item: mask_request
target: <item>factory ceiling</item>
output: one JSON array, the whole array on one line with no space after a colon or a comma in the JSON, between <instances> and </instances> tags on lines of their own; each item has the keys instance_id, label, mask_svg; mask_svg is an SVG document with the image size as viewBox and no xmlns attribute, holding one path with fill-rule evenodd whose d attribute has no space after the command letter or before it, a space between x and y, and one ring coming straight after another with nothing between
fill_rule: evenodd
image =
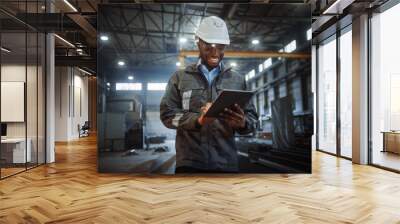
<instances>
[{"instance_id":1,"label":"factory ceiling","mask_svg":"<svg viewBox=\"0 0 400 224\"><path fill-rule=\"evenodd\" d=\"M232 43L227 50L238 51L248 50L261 51L277 51L281 49L292 39L293 32L300 30L307 30L310 26L310 5L300 4L313 2L306 0L284 0L250 1L255 4L209 3L160 4L152 4L152 1L142 1L92 0L69 0L70 6L63 1L52 1L54 6L50 13L50 8L42 1L27 2L23 1L2 0L0 4L2 30L11 32L17 28L16 24L27 24L39 31L54 32L63 39L56 38L56 52L58 64L63 65L81 63L95 70L96 50L99 45L96 39L101 33L110 36L109 44L101 46L103 51L110 52L111 58L114 53L127 59L131 65L138 65L147 62L156 61L161 64L175 63L179 52L183 50L195 50L194 35L195 29L204 17L214 15L221 17L226 20L231 37ZM261 43L255 46L250 43L256 37ZM98 16L104 17L104 24L98 24ZM142 2L146 4L132 4L128 6L123 3L133 3ZM172 1L153 1L159 3L167 3ZM67 44L62 39L66 40L74 46ZM188 40L183 43L179 40L183 39ZM76 49L82 49L79 54ZM98 7L102 3L107 5ZM100 13L105 9L104 13Z\"/></svg>"},{"instance_id":2,"label":"factory ceiling","mask_svg":"<svg viewBox=\"0 0 400 224\"><path fill-rule=\"evenodd\" d=\"M205 16L216 15L224 18L227 22L232 40L231 50L255 50L260 51L281 49L291 39L291 35L297 30L309 25L310 11L311 7L314 22L322 14L324 10L335 2L334 0L267 0L237 1L233 4L228 1L208 1L211 3L160 4L151 3L168 3L180 1L161 0L157 1L143 0L43 0L32 1L0 0L0 18L3 31L11 32L19 29L27 24L39 31L54 32L83 51L78 54L75 49L60 39L56 39L56 55L82 57L82 61L91 58L89 63L94 63L97 44L97 17L100 4L110 4L105 16L105 24L100 24L99 28L110 36L109 50L115 51L120 55L136 53L150 53L150 58L155 59L154 54L164 54L167 58L157 57L163 63L171 63L167 59L176 60L170 55L175 55L182 50L192 50L196 48L193 38L195 28ZM377 4L382 4L386 0L355 0L353 5L357 5L364 7L372 7ZM250 45L251 38L259 38L261 44L255 47ZM183 45L178 41L182 37L188 41ZM133 55L129 57L133 64L137 62ZM126 3L144 3L137 4L126 7ZM51 10L47 3L52 2ZM241 2L254 4L240 4ZM302 4L309 2L309 6ZM80 61L75 58L74 63ZM63 65L69 62L64 61ZM64 56L63 60L68 60Z\"/></svg>"},{"instance_id":3,"label":"factory ceiling","mask_svg":"<svg viewBox=\"0 0 400 224\"><path fill-rule=\"evenodd\" d=\"M128 58L131 64L135 65L154 62L166 64L175 64L179 52L197 49L194 37L195 31L203 18L214 15L222 18L226 21L230 35L231 45L225 50L236 51L278 51L293 39L293 34L300 30L304 30L304 34L310 27L310 8L306 5L286 5L264 4L206 4L193 3L189 4L169 4L165 5L155 4L140 4L128 6L122 5L106 5L100 8L99 15L101 23L97 24L102 35L107 35L110 39L108 43L101 45L103 52L117 52L120 57ZM251 44L253 39L260 40L258 45Z\"/></svg>"}]
</instances>

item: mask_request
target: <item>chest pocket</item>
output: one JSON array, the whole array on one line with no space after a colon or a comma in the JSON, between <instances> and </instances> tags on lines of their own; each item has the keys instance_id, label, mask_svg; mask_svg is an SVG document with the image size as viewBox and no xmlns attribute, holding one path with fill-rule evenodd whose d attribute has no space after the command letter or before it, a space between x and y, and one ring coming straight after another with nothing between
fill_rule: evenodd
<instances>
[{"instance_id":1,"label":"chest pocket","mask_svg":"<svg viewBox=\"0 0 400 224\"><path fill-rule=\"evenodd\" d=\"M185 110L193 112L200 112L201 107L205 105L206 97L207 93L205 88L199 85L195 82L183 81L182 83L181 81L180 91L182 102L182 109Z\"/></svg>"}]
</instances>

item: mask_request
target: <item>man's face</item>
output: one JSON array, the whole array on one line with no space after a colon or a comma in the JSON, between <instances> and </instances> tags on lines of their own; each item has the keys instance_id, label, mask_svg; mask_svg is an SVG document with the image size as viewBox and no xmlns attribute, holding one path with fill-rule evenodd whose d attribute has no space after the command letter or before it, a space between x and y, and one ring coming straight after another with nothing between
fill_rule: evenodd
<instances>
[{"instance_id":1,"label":"man's face","mask_svg":"<svg viewBox=\"0 0 400 224\"><path fill-rule=\"evenodd\" d=\"M209 67L214 68L218 66L219 62L223 59L224 53L225 45L221 44L210 44L200 39L199 39L198 43L198 47L200 52L200 56L203 62L207 64Z\"/></svg>"}]
</instances>

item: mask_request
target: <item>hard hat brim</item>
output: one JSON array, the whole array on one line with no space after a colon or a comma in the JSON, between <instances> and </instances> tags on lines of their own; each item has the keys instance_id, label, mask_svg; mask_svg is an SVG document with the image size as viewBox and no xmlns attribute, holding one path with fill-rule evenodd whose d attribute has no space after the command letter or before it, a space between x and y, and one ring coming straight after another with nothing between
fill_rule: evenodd
<instances>
[{"instance_id":1,"label":"hard hat brim","mask_svg":"<svg viewBox=\"0 0 400 224\"><path fill-rule=\"evenodd\" d=\"M197 37L202 40L210 44L221 44L228 45L230 44L230 40L215 39L209 38L203 38L201 34L196 34Z\"/></svg>"}]
</instances>

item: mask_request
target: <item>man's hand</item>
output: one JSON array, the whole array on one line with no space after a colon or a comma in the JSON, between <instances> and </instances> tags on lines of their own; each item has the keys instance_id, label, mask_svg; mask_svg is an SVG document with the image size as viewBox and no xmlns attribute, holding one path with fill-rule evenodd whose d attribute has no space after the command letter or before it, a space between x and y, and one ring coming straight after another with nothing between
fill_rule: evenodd
<instances>
[{"instance_id":1,"label":"man's hand","mask_svg":"<svg viewBox=\"0 0 400 224\"><path fill-rule=\"evenodd\" d=\"M229 126L235 129L237 129L244 128L246 124L245 115L244 111L241 109L239 105L235 104L233 109L226 108L224 109L224 113L221 113L220 115Z\"/></svg>"},{"instance_id":2,"label":"man's hand","mask_svg":"<svg viewBox=\"0 0 400 224\"><path fill-rule=\"evenodd\" d=\"M206 124L212 123L215 119L216 118L212 118L206 117L204 116L210 107L211 107L212 103L207 103L205 106L201 107L201 115L198 119L198 123L202 126Z\"/></svg>"}]
</instances>

